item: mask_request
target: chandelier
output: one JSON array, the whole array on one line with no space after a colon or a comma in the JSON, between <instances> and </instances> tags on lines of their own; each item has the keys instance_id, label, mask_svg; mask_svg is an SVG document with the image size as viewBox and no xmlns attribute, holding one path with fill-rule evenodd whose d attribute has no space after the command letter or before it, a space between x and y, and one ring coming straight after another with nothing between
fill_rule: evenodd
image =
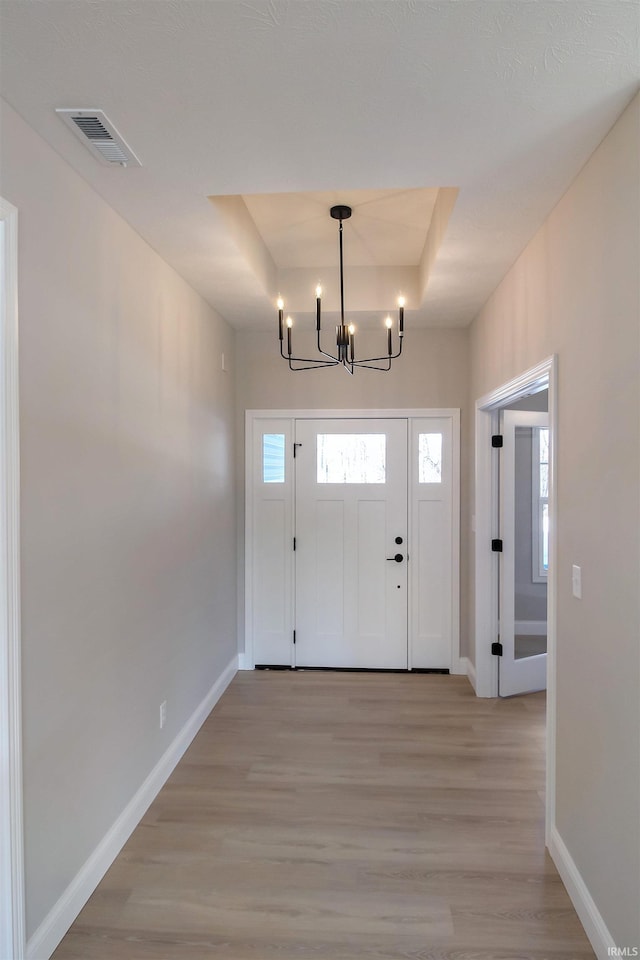
<instances>
[{"instance_id":1,"label":"chandelier","mask_svg":"<svg viewBox=\"0 0 640 960\"><path fill-rule=\"evenodd\" d=\"M343 220L350 219L352 212L351 206L337 205L330 208L331 217L339 221L340 310L340 322L336 327L336 355L325 351L321 345L321 305L322 289L319 284L316 288L316 327L317 349L320 356L313 358L303 358L294 355L292 348L292 336L293 320L289 315L284 321L284 301L280 296L277 301L278 313L278 328L281 357L288 361L289 369L293 371L317 369L341 364L352 375L356 367L385 371L390 370L392 361L401 355L404 335L404 297L398 297L398 345L395 353L392 333L393 321L389 315L384 321L387 332L387 353L381 356L358 358L356 354L355 341L356 330L353 323L345 324L344 305L343 249ZM286 353L284 347L284 336L286 326Z\"/></svg>"}]
</instances>

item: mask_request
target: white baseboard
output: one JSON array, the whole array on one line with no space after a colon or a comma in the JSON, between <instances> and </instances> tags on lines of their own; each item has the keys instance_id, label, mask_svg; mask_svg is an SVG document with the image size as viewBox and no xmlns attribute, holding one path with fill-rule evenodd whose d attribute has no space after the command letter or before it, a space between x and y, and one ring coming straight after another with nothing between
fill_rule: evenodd
<instances>
[{"instance_id":1,"label":"white baseboard","mask_svg":"<svg viewBox=\"0 0 640 960\"><path fill-rule=\"evenodd\" d=\"M474 663L468 658L466 658L467 662L467 676L475 692L476 689L476 669Z\"/></svg>"},{"instance_id":2,"label":"white baseboard","mask_svg":"<svg viewBox=\"0 0 640 960\"><path fill-rule=\"evenodd\" d=\"M238 656L238 670L253 670L254 668L253 664L250 661L246 653L240 653Z\"/></svg>"},{"instance_id":3,"label":"white baseboard","mask_svg":"<svg viewBox=\"0 0 640 960\"><path fill-rule=\"evenodd\" d=\"M467 657L458 657L453 659L450 671L452 675L467 675Z\"/></svg>"},{"instance_id":4,"label":"white baseboard","mask_svg":"<svg viewBox=\"0 0 640 960\"><path fill-rule=\"evenodd\" d=\"M517 635L532 636L547 636L547 620L517 620L515 623L515 631Z\"/></svg>"},{"instance_id":5,"label":"white baseboard","mask_svg":"<svg viewBox=\"0 0 640 960\"><path fill-rule=\"evenodd\" d=\"M475 666L468 657L460 657L454 664L450 672L455 675L460 675L467 676L474 690L476 689L476 673Z\"/></svg>"},{"instance_id":6,"label":"white baseboard","mask_svg":"<svg viewBox=\"0 0 640 960\"><path fill-rule=\"evenodd\" d=\"M134 830L176 766L211 711L237 672L238 660L237 654L233 658L110 829L103 838L49 913L27 943L26 960L43 960L50 957Z\"/></svg>"},{"instance_id":7,"label":"white baseboard","mask_svg":"<svg viewBox=\"0 0 640 960\"><path fill-rule=\"evenodd\" d=\"M616 944L603 919L576 865L555 826L552 826L549 847L550 853L598 960L606 960L614 954L609 952Z\"/></svg>"}]
</instances>

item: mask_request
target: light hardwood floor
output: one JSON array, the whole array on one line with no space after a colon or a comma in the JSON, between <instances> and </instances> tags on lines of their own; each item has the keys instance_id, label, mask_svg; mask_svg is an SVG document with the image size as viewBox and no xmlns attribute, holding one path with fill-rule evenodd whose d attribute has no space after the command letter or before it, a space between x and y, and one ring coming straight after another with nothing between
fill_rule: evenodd
<instances>
[{"instance_id":1,"label":"light hardwood floor","mask_svg":"<svg viewBox=\"0 0 640 960\"><path fill-rule=\"evenodd\" d=\"M594 956L554 866L544 849L544 694L499 701L476 699L466 678L428 675L301 672L239 673L56 952L55 960L332 960L585 960Z\"/></svg>"}]
</instances>

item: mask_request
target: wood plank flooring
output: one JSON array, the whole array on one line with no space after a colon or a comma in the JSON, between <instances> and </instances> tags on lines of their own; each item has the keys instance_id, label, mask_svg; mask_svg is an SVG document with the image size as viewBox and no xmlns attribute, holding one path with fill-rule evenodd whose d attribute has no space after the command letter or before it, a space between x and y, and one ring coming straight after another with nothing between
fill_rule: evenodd
<instances>
[{"instance_id":1,"label":"wood plank flooring","mask_svg":"<svg viewBox=\"0 0 640 960\"><path fill-rule=\"evenodd\" d=\"M498 701L476 699L466 678L428 675L303 672L240 672L56 952L54 960L357 960L584 960L595 957L544 846L544 694Z\"/></svg>"}]
</instances>

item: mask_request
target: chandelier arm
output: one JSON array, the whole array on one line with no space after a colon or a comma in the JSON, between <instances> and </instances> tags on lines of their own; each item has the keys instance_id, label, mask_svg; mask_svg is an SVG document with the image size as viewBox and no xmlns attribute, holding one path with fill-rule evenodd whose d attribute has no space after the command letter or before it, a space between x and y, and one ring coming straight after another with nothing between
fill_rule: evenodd
<instances>
[{"instance_id":1,"label":"chandelier arm","mask_svg":"<svg viewBox=\"0 0 640 960\"><path fill-rule=\"evenodd\" d=\"M324 360L317 358L305 358L292 355L289 357L285 357L285 359L297 362L314 363L320 366L331 366L340 363L341 361L335 358Z\"/></svg>"},{"instance_id":2,"label":"chandelier arm","mask_svg":"<svg viewBox=\"0 0 640 960\"><path fill-rule=\"evenodd\" d=\"M364 364L381 361L390 361L399 355L389 355L387 354L383 356L364 358L360 360L353 360L356 365L360 364Z\"/></svg>"},{"instance_id":3,"label":"chandelier arm","mask_svg":"<svg viewBox=\"0 0 640 960\"><path fill-rule=\"evenodd\" d=\"M290 370L294 371L304 369L314 369L320 367L332 366L340 363L339 359L321 351L328 359L326 361L316 358L307 358L297 357L291 354L285 354L283 347L283 342L281 339L280 344L280 353L282 358L288 361ZM312 364L315 366L300 368L295 368L291 366L291 361Z\"/></svg>"},{"instance_id":4,"label":"chandelier arm","mask_svg":"<svg viewBox=\"0 0 640 960\"><path fill-rule=\"evenodd\" d=\"M356 366L361 365L365 366L370 363L381 361L390 361L399 357L402 352L402 339L400 339L399 348L397 352L392 354L388 354L383 356L377 357L364 358L361 360L355 360L354 363ZM372 369L390 369L390 363L389 366L384 368L378 367Z\"/></svg>"},{"instance_id":5,"label":"chandelier arm","mask_svg":"<svg viewBox=\"0 0 640 960\"><path fill-rule=\"evenodd\" d=\"M319 352L324 356L331 359L331 360L336 362L340 362L338 358L322 349L320 339L320 330L317 330L317 347Z\"/></svg>"},{"instance_id":6,"label":"chandelier arm","mask_svg":"<svg viewBox=\"0 0 640 960\"><path fill-rule=\"evenodd\" d=\"M288 359L289 369L293 372L297 372L305 370L314 370L337 365L341 362L336 360L330 361L326 361L306 360L302 358L296 358L292 357ZM292 361L298 363L309 363L313 365L297 367L292 366Z\"/></svg>"},{"instance_id":7,"label":"chandelier arm","mask_svg":"<svg viewBox=\"0 0 640 960\"><path fill-rule=\"evenodd\" d=\"M399 357L402 353L403 341L404 337L399 337L399 347L397 352L391 355L390 359L395 359Z\"/></svg>"},{"instance_id":8,"label":"chandelier arm","mask_svg":"<svg viewBox=\"0 0 640 960\"><path fill-rule=\"evenodd\" d=\"M359 367L375 370L382 372L387 372L391 369L391 365L390 358L383 358L389 360L387 366L375 366L367 361L354 361L354 366Z\"/></svg>"},{"instance_id":9,"label":"chandelier arm","mask_svg":"<svg viewBox=\"0 0 640 960\"><path fill-rule=\"evenodd\" d=\"M285 356L284 359L296 362L311 363L321 366L330 366L335 365L341 362L340 360L334 357L330 357L326 361L319 358L307 358L295 356L293 354L289 356Z\"/></svg>"}]
</instances>

